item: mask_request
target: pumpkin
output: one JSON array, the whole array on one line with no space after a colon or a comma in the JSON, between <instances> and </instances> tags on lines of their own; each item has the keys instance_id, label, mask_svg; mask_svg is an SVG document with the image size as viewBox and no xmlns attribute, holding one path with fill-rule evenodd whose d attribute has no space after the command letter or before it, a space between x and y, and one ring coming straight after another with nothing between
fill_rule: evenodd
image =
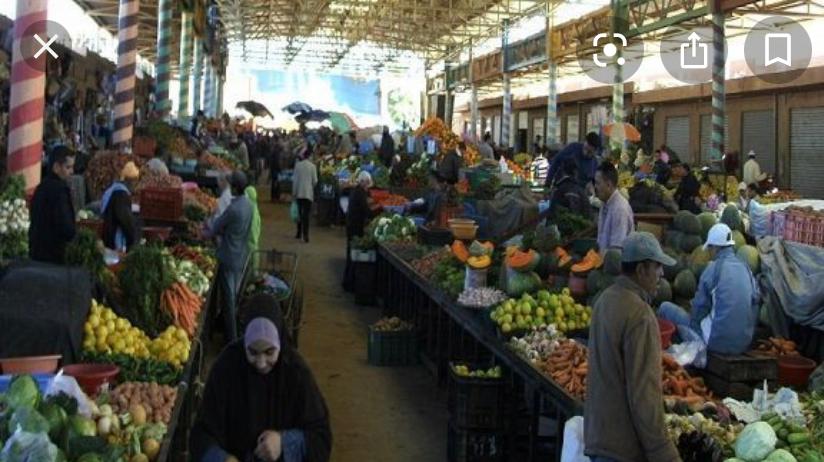
<instances>
[{"instance_id":1,"label":"pumpkin","mask_svg":"<svg viewBox=\"0 0 824 462\"><path fill-rule=\"evenodd\" d=\"M492 262L491 258L487 255L483 255L481 256L471 256L467 259L467 263L471 268L476 269L485 269L489 267Z\"/></svg>"},{"instance_id":2,"label":"pumpkin","mask_svg":"<svg viewBox=\"0 0 824 462\"><path fill-rule=\"evenodd\" d=\"M455 240L451 246L451 250L453 254L460 262L465 263L470 256L469 252L463 242L459 240Z\"/></svg>"},{"instance_id":3,"label":"pumpkin","mask_svg":"<svg viewBox=\"0 0 824 462\"><path fill-rule=\"evenodd\" d=\"M520 252L520 249L516 246L512 245L505 248L505 255L507 258L517 252Z\"/></svg>"},{"instance_id":4,"label":"pumpkin","mask_svg":"<svg viewBox=\"0 0 824 462\"><path fill-rule=\"evenodd\" d=\"M555 250L555 255L558 260L558 265L557 263L558 268L563 268L567 266L572 260L572 256L567 253L566 250L561 247L557 247Z\"/></svg>"},{"instance_id":5,"label":"pumpkin","mask_svg":"<svg viewBox=\"0 0 824 462\"><path fill-rule=\"evenodd\" d=\"M599 254L593 250L590 250L581 261L571 267L571 271L574 273L584 273L593 269L597 268L601 266L602 262L601 258Z\"/></svg>"},{"instance_id":6,"label":"pumpkin","mask_svg":"<svg viewBox=\"0 0 824 462\"><path fill-rule=\"evenodd\" d=\"M540 260L540 255L534 250L531 249L525 252L519 251L514 252L506 257L507 265L514 270L523 272L528 271L532 271L537 265Z\"/></svg>"}]
</instances>

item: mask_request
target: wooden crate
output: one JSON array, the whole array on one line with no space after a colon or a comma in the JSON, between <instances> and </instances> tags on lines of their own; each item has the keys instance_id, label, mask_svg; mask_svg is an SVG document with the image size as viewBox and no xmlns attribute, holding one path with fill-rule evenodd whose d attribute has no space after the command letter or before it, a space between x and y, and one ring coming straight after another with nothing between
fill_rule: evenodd
<instances>
[{"instance_id":1,"label":"wooden crate","mask_svg":"<svg viewBox=\"0 0 824 462\"><path fill-rule=\"evenodd\" d=\"M748 383L748 382L768 380L776 380L778 376L778 371L777 362L774 358L754 356L748 354L740 355L722 355L710 352L707 359L706 371L730 383L741 382Z\"/></svg>"},{"instance_id":2,"label":"wooden crate","mask_svg":"<svg viewBox=\"0 0 824 462\"><path fill-rule=\"evenodd\" d=\"M699 372L700 375L704 380L708 388L718 397L730 397L737 400L748 401L752 400L754 389L763 387L763 380L759 380L744 382L729 381L724 379L713 373L704 370ZM777 383L775 380L767 380L768 385L771 390L775 390Z\"/></svg>"}]
</instances>

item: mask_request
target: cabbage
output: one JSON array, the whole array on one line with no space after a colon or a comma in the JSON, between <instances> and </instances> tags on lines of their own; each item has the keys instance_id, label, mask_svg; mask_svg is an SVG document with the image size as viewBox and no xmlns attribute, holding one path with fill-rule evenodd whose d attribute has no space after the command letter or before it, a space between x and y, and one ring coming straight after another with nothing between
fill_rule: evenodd
<instances>
[{"instance_id":1,"label":"cabbage","mask_svg":"<svg viewBox=\"0 0 824 462\"><path fill-rule=\"evenodd\" d=\"M0 455L0 462L28 462L32 461L43 462L58 462L58 449L49 439L47 433L30 433L22 431L18 431L7 441Z\"/></svg>"},{"instance_id":2,"label":"cabbage","mask_svg":"<svg viewBox=\"0 0 824 462\"><path fill-rule=\"evenodd\" d=\"M6 395L9 406L15 410L21 407L35 408L38 404L40 399L40 393L37 384L31 375L21 375L12 379L8 391Z\"/></svg>"},{"instance_id":3,"label":"cabbage","mask_svg":"<svg viewBox=\"0 0 824 462\"><path fill-rule=\"evenodd\" d=\"M797 462L797 459L789 452L784 449L778 449L769 454L769 455L764 462Z\"/></svg>"},{"instance_id":4,"label":"cabbage","mask_svg":"<svg viewBox=\"0 0 824 462\"><path fill-rule=\"evenodd\" d=\"M8 426L9 433L13 433L19 429L25 432L36 433L47 433L50 429L48 421L34 409L26 407L22 407L16 410L9 421Z\"/></svg>"},{"instance_id":5,"label":"cabbage","mask_svg":"<svg viewBox=\"0 0 824 462\"><path fill-rule=\"evenodd\" d=\"M67 414L65 410L57 404L53 402L44 402L39 409L41 415L45 418L49 425L48 433L52 440L56 441L61 434L67 420Z\"/></svg>"},{"instance_id":6,"label":"cabbage","mask_svg":"<svg viewBox=\"0 0 824 462\"><path fill-rule=\"evenodd\" d=\"M69 426L72 436L96 436L96 431L97 429L94 420L78 415L76 415L69 418Z\"/></svg>"},{"instance_id":7,"label":"cabbage","mask_svg":"<svg viewBox=\"0 0 824 462\"><path fill-rule=\"evenodd\" d=\"M741 433L735 443L735 454L737 458L742 459L747 462L759 462L766 458L774 449L778 438L770 425L762 421L748 424Z\"/></svg>"}]
</instances>

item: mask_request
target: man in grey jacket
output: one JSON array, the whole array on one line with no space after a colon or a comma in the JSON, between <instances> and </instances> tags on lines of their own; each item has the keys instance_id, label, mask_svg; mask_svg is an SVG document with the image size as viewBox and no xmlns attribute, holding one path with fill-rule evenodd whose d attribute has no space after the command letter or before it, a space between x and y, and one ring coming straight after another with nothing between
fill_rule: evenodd
<instances>
[{"instance_id":1,"label":"man in grey jacket","mask_svg":"<svg viewBox=\"0 0 824 462\"><path fill-rule=\"evenodd\" d=\"M314 198L314 191L318 181L317 169L310 159L311 154L305 147L300 156L301 159L295 166L293 178L293 200L297 200L298 210L298 217L296 239L303 238L304 242L309 242L309 222L311 213L311 209Z\"/></svg>"},{"instance_id":2,"label":"man in grey jacket","mask_svg":"<svg viewBox=\"0 0 824 462\"><path fill-rule=\"evenodd\" d=\"M625 239L621 258L623 275L599 297L595 304L588 345L588 367L586 399L584 405L584 427L585 453L595 462L666 462L681 461L678 452L666 434L662 390L662 359L659 328L655 315L649 304L663 273L663 265L672 265L676 262L664 253L653 234L645 232L633 232Z\"/></svg>"},{"instance_id":3,"label":"man in grey jacket","mask_svg":"<svg viewBox=\"0 0 824 462\"><path fill-rule=\"evenodd\" d=\"M226 209L205 231L205 236L210 238L220 236L220 240L216 255L218 262L218 278L223 298L223 312L227 343L235 340L238 336L236 319L237 309L237 293L246 264L249 252L248 244L252 219L252 206L244 193L247 183L246 175L239 171L232 173L229 179L232 195L231 203Z\"/></svg>"}]
</instances>

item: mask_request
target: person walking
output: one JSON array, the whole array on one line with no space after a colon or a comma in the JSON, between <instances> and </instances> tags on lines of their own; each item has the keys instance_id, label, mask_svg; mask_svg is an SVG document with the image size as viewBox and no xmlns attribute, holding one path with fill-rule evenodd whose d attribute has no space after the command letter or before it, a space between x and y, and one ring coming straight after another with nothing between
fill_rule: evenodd
<instances>
[{"instance_id":1,"label":"person walking","mask_svg":"<svg viewBox=\"0 0 824 462\"><path fill-rule=\"evenodd\" d=\"M270 179L271 183L270 190L270 202L276 202L280 200L280 184L281 162L281 157L283 154L283 146L278 136L274 134L274 138L270 138L270 142L267 145L269 158L268 158L270 173Z\"/></svg>"},{"instance_id":2,"label":"person walking","mask_svg":"<svg viewBox=\"0 0 824 462\"><path fill-rule=\"evenodd\" d=\"M631 461L670 462L681 461L677 449L667 436L661 383L662 359L658 322L649 304L657 289L658 282L663 274L663 265L673 265L676 261L665 254L654 236L646 232L633 232L626 239L621 257L622 275L599 297L594 307L588 345L588 365L586 398L584 402L584 428L585 454L595 462L620 462Z\"/></svg>"},{"instance_id":3,"label":"person walking","mask_svg":"<svg viewBox=\"0 0 824 462\"><path fill-rule=\"evenodd\" d=\"M31 220L29 230L29 255L32 260L60 264L64 263L65 247L74 237L76 233L75 220L75 212L72 202L70 189L66 181L73 173L75 158L75 152L64 146L60 146L53 149L50 156L50 168L48 173L35 190L31 206Z\"/></svg>"},{"instance_id":4,"label":"person walking","mask_svg":"<svg viewBox=\"0 0 824 462\"><path fill-rule=\"evenodd\" d=\"M305 147L301 155L301 160L295 165L292 190L293 200L297 201L298 209L298 219L297 224L296 239L303 238L304 242L309 243L309 223L312 204L314 200L314 191L318 182L318 178L316 166L310 160L310 153Z\"/></svg>"},{"instance_id":5,"label":"person walking","mask_svg":"<svg viewBox=\"0 0 824 462\"><path fill-rule=\"evenodd\" d=\"M392 164L392 160L395 154L395 143L392 137L389 132L389 128L386 126L384 126L380 144L379 155L381 160L386 168L390 168Z\"/></svg>"}]
</instances>

